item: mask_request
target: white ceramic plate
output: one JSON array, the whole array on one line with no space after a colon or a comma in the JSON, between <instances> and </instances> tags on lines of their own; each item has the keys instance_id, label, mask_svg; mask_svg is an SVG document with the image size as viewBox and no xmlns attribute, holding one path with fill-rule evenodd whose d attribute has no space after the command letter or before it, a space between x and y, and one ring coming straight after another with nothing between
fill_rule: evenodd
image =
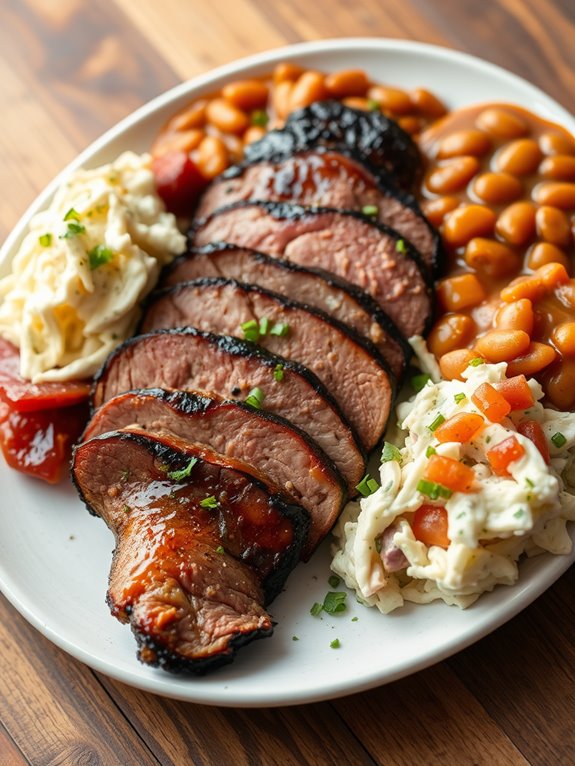
<instances>
[{"instance_id":1,"label":"white ceramic plate","mask_svg":"<svg viewBox=\"0 0 575 766\"><path fill-rule=\"evenodd\" d=\"M3 501L0 510L0 585L7 598L40 631L61 648L97 670L135 687L183 700L229 706L267 706L311 702L367 689L415 672L471 644L511 618L549 587L571 564L575 556L542 556L522 563L519 585L498 589L464 612L441 604L409 606L387 617L358 605L350 593L348 612L338 616L311 617L308 609L328 591L329 557L326 543L307 565L300 565L289 578L287 590L272 604L271 613L278 624L273 637L242 648L233 664L205 678L177 677L140 665L135 657L135 644L129 629L111 617L104 600L114 539L101 520L89 516L68 483L54 489L0 465ZM276 62L287 59L327 71L355 67L365 68L375 80L406 87L425 86L440 96L451 107L493 99L521 104L575 132L575 121L565 110L532 85L492 65L459 53L410 42L356 39L303 44L246 59L181 85L145 106L100 138L70 166L97 165L115 158L124 149L147 151L156 132L169 116L203 91L213 91L230 79L269 72ZM0 256L0 266L9 263L32 213L45 205L58 179L33 204L6 242ZM340 649L329 648L334 638L340 639Z\"/></svg>"}]
</instances>

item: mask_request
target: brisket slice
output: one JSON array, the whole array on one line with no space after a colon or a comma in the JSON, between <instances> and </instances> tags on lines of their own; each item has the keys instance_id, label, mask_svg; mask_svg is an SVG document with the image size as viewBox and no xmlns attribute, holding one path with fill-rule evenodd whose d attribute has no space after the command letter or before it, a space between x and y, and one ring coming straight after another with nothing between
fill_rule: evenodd
<instances>
[{"instance_id":1,"label":"brisket slice","mask_svg":"<svg viewBox=\"0 0 575 766\"><path fill-rule=\"evenodd\" d=\"M347 326L319 311L289 300L262 287L219 278L205 278L164 289L152 296L142 322L141 332L188 326L242 338L247 323L251 323L253 331L258 332L258 324L268 323L268 331L259 335L258 345L275 354L299 362L315 373L335 398L344 414L356 431L366 451L371 450L382 438L390 412L395 384L375 346L359 336ZM279 336L273 333L279 326L287 334Z\"/></svg>"},{"instance_id":2,"label":"brisket slice","mask_svg":"<svg viewBox=\"0 0 575 766\"><path fill-rule=\"evenodd\" d=\"M276 356L248 342L187 328L183 330L166 330L132 338L113 352L95 378L92 394L92 408L97 407L117 394L139 388L156 387L197 391L228 398L245 400L251 389L258 386L264 393L263 410L286 419L306 432L335 463L351 491L358 484L364 472L365 458L356 436L332 396L314 374L302 365ZM278 364L282 366L283 377L280 382L275 379L274 372Z\"/></svg>"},{"instance_id":3,"label":"brisket slice","mask_svg":"<svg viewBox=\"0 0 575 766\"><path fill-rule=\"evenodd\" d=\"M204 447L188 444L171 435L151 436L140 430L123 430L93 438L75 448L72 470L74 481L90 512L102 517L116 538L107 598L113 615L131 626L139 647L140 661L172 671L202 672L232 660L235 649L251 640L272 634L272 621L263 606L278 593L298 559L307 530L307 516L301 508L287 503L279 493L238 461L226 458Z\"/></svg>"},{"instance_id":4,"label":"brisket slice","mask_svg":"<svg viewBox=\"0 0 575 766\"><path fill-rule=\"evenodd\" d=\"M248 162L269 161L287 157L318 146L344 146L359 153L374 167L392 175L400 189L413 189L421 169L421 156L415 142L396 122L388 118L379 111L367 111L350 108L337 101L317 102L290 114L284 127L267 133L261 140L248 145L245 149L245 155Z\"/></svg>"},{"instance_id":5,"label":"brisket slice","mask_svg":"<svg viewBox=\"0 0 575 766\"><path fill-rule=\"evenodd\" d=\"M374 219L393 228L419 251L430 272L435 273L439 264L440 238L427 221L414 197L397 189L390 177L371 169L356 154L346 151L320 148L301 152L281 160L238 165L230 168L215 179L201 197L196 213L197 218L204 218L219 208L240 200L285 201L311 206L319 205L339 209L361 211L368 208L375 210Z\"/></svg>"},{"instance_id":6,"label":"brisket slice","mask_svg":"<svg viewBox=\"0 0 575 766\"><path fill-rule=\"evenodd\" d=\"M257 249L277 257L282 257L306 267L319 267L335 274L360 287L370 294L391 318L406 337L426 333L432 318L432 292L428 275L417 251L395 231L356 212L336 210L329 208L310 208L282 203L251 201L239 202L214 212L211 216L194 224L189 234L191 245L197 247L213 242L229 242L239 246Z\"/></svg>"},{"instance_id":7,"label":"brisket slice","mask_svg":"<svg viewBox=\"0 0 575 766\"><path fill-rule=\"evenodd\" d=\"M162 286L173 286L181 282L206 277L224 277L247 283L256 284L304 304L320 309L328 315L346 324L375 345L397 379L401 378L412 354L412 349L392 321L367 293L337 277L320 269L305 268L284 259L271 257L256 251L226 243L212 243L178 257L164 270Z\"/></svg>"},{"instance_id":8,"label":"brisket slice","mask_svg":"<svg viewBox=\"0 0 575 766\"><path fill-rule=\"evenodd\" d=\"M239 402L219 400L192 393L159 389L144 389L118 395L104 403L95 413L87 427L83 438L87 439L105 432L136 425L150 433L170 432L189 442L206 445L225 456L241 460L257 469L305 509L310 517L310 532L303 556L307 558L332 527L346 500L345 485L334 464L307 434L282 419Z\"/></svg>"}]
</instances>

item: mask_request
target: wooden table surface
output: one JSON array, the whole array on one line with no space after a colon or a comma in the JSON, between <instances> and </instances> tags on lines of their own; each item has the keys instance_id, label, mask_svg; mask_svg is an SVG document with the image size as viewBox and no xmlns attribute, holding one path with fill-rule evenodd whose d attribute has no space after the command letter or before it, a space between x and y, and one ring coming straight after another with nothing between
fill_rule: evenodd
<instances>
[{"instance_id":1,"label":"wooden table surface","mask_svg":"<svg viewBox=\"0 0 575 766\"><path fill-rule=\"evenodd\" d=\"M176 702L134 690L93 671L60 651L25 622L4 598L0 596L0 766L91 764L218 764L476 764L575 764L575 571L570 571L523 613L467 650L420 673L372 691L324 703L273 709L226 709ZM37 193L81 148L136 107L180 81L241 56L301 40L349 36L375 36L411 39L444 45L473 53L526 77L572 110L575 87L575 5L565 0L354 0L283 0L2 0L0 4L0 234L3 239Z\"/></svg>"}]
</instances>

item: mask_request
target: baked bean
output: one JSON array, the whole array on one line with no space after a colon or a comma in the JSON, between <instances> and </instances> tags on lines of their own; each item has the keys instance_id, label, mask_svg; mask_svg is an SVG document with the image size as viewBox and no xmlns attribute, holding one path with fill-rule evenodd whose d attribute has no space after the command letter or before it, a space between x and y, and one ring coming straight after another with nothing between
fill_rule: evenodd
<instances>
[{"instance_id":1,"label":"baked bean","mask_svg":"<svg viewBox=\"0 0 575 766\"><path fill-rule=\"evenodd\" d=\"M366 74L363 70L357 69L349 69L331 73L325 77L325 85L330 95L336 98L341 98L355 96L364 96L368 90L369 82Z\"/></svg>"},{"instance_id":2,"label":"baked bean","mask_svg":"<svg viewBox=\"0 0 575 766\"><path fill-rule=\"evenodd\" d=\"M276 84L287 81L294 82L306 71L301 66L288 62L282 62L275 66L273 73L273 79Z\"/></svg>"},{"instance_id":3,"label":"baked bean","mask_svg":"<svg viewBox=\"0 0 575 766\"><path fill-rule=\"evenodd\" d=\"M297 109L305 107L317 101L320 101L326 98L328 94L325 84L325 77L322 73L314 71L306 71L301 76L294 84L289 99L289 112L293 111Z\"/></svg>"},{"instance_id":4,"label":"baked bean","mask_svg":"<svg viewBox=\"0 0 575 766\"><path fill-rule=\"evenodd\" d=\"M503 304L498 310L494 318L494 323L497 329L516 330L522 330L531 336L534 325L534 315L532 302L528 299L521 299L507 304Z\"/></svg>"},{"instance_id":5,"label":"baked bean","mask_svg":"<svg viewBox=\"0 0 575 766\"><path fill-rule=\"evenodd\" d=\"M182 152L189 153L198 147L205 134L203 130L199 129L191 129L170 133L162 134L154 144L152 148L152 155L159 156L173 152Z\"/></svg>"},{"instance_id":6,"label":"baked bean","mask_svg":"<svg viewBox=\"0 0 575 766\"><path fill-rule=\"evenodd\" d=\"M231 133L237 135L243 133L249 125L249 119L247 115L222 98L215 98L209 102L206 108L206 116L208 121L219 130L223 133Z\"/></svg>"},{"instance_id":7,"label":"baked bean","mask_svg":"<svg viewBox=\"0 0 575 766\"><path fill-rule=\"evenodd\" d=\"M480 166L479 161L476 157L468 156L463 156L448 160L431 172L427 177L425 182L427 187L431 192L442 195L449 194L461 190L475 176L478 171Z\"/></svg>"},{"instance_id":8,"label":"baked bean","mask_svg":"<svg viewBox=\"0 0 575 766\"><path fill-rule=\"evenodd\" d=\"M515 175L528 175L535 172L541 160L542 153L536 141L532 139L518 139L501 148L498 152L495 158L496 167L501 171Z\"/></svg>"},{"instance_id":9,"label":"baked bean","mask_svg":"<svg viewBox=\"0 0 575 766\"><path fill-rule=\"evenodd\" d=\"M554 207L544 205L539 208L536 213L536 230L538 238L560 247L564 247L569 245L571 241L571 225L569 220L564 212Z\"/></svg>"},{"instance_id":10,"label":"baked bean","mask_svg":"<svg viewBox=\"0 0 575 766\"><path fill-rule=\"evenodd\" d=\"M207 100L203 99L193 103L182 112L175 116L168 124L168 131L173 130L180 131L195 128L201 128L205 125L206 119L206 112Z\"/></svg>"},{"instance_id":11,"label":"baked bean","mask_svg":"<svg viewBox=\"0 0 575 766\"><path fill-rule=\"evenodd\" d=\"M250 144L256 141L261 139L266 133L266 129L263 127L254 125L247 129L243 136L243 140L244 144Z\"/></svg>"},{"instance_id":12,"label":"baked bean","mask_svg":"<svg viewBox=\"0 0 575 766\"><path fill-rule=\"evenodd\" d=\"M533 274L532 278L538 279L546 289L554 289L560 285L567 284L570 280L566 269L562 264L556 263L550 263L542 266Z\"/></svg>"},{"instance_id":13,"label":"baked bean","mask_svg":"<svg viewBox=\"0 0 575 766\"><path fill-rule=\"evenodd\" d=\"M475 343L475 350L489 362L497 363L511 360L526 353L528 351L530 343L530 337L525 331L521 330L493 329L489 331L477 339Z\"/></svg>"},{"instance_id":14,"label":"baked bean","mask_svg":"<svg viewBox=\"0 0 575 766\"><path fill-rule=\"evenodd\" d=\"M268 97L268 88L262 81L256 80L241 80L227 84L222 90L223 97L235 107L245 112L260 108L266 105Z\"/></svg>"},{"instance_id":15,"label":"baked bean","mask_svg":"<svg viewBox=\"0 0 575 766\"><path fill-rule=\"evenodd\" d=\"M398 123L402 129L406 132L411 135L415 135L423 130L424 124L420 118L413 116L405 116L399 118Z\"/></svg>"},{"instance_id":16,"label":"baked bean","mask_svg":"<svg viewBox=\"0 0 575 766\"><path fill-rule=\"evenodd\" d=\"M534 302L540 298L546 292L540 279L534 276L520 276L513 280L505 287L500 291L500 296L503 301L511 302L526 298Z\"/></svg>"},{"instance_id":17,"label":"baked bean","mask_svg":"<svg viewBox=\"0 0 575 766\"><path fill-rule=\"evenodd\" d=\"M466 346L473 338L475 331L475 323L469 316L462 314L448 314L437 321L431 331L428 337L428 346L431 352L438 358L448 352Z\"/></svg>"},{"instance_id":18,"label":"baked bean","mask_svg":"<svg viewBox=\"0 0 575 766\"><path fill-rule=\"evenodd\" d=\"M437 296L444 309L448 311L457 311L477 305L483 301L485 297L485 292L477 277L473 274L468 273L455 276L441 281L437 287Z\"/></svg>"},{"instance_id":19,"label":"baked bean","mask_svg":"<svg viewBox=\"0 0 575 766\"><path fill-rule=\"evenodd\" d=\"M520 180L513 175L503 172L486 172L476 177L472 185L473 192L480 199L485 202L496 205L508 203L513 201L522 195L522 185Z\"/></svg>"},{"instance_id":20,"label":"baked bean","mask_svg":"<svg viewBox=\"0 0 575 766\"><path fill-rule=\"evenodd\" d=\"M409 96L413 105L419 113L430 118L436 119L446 114L447 110L441 101L434 95L427 90L422 88L418 88L410 92Z\"/></svg>"},{"instance_id":21,"label":"baked bean","mask_svg":"<svg viewBox=\"0 0 575 766\"><path fill-rule=\"evenodd\" d=\"M528 126L522 118L515 114L507 110L496 107L492 107L486 109L479 114L476 120L476 126L500 138L511 139L525 136L528 132Z\"/></svg>"},{"instance_id":22,"label":"baked bean","mask_svg":"<svg viewBox=\"0 0 575 766\"><path fill-rule=\"evenodd\" d=\"M575 209L575 183L562 182L556 181L544 181L536 185L532 194L534 200L541 205L549 205L564 209Z\"/></svg>"},{"instance_id":23,"label":"baked bean","mask_svg":"<svg viewBox=\"0 0 575 766\"><path fill-rule=\"evenodd\" d=\"M367 98L361 97L347 97L342 100L343 104L351 108L366 111L377 110L373 109L373 104Z\"/></svg>"},{"instance_id":24,"label":"baked bean","mask_svg":"<svg viewBox=\"0 0 575 766\"><path fill-rule=\"evenodd\" d=\"M534 244L529 250L527 256L527 265L529 269L535 270L545 264L555 262L560 263L567 267L569 263L567 256L563 250L552 244L547 242Z\"/></svg>"},{"instance_id":25,"label":"baked bean","mask_svg":"<svg viewBox=\"0 0 575 766\"><path fill-rule=\"evenodd\" d=\"M572 137L562 133L543 133L539 139L539 145L543 153L548 156L559 155L575 155L575 141Z\"/></svg>"},{"instance_id":26,"label":"baked bean","mask_svg":"<svg viewBox=\"0 0 575 766\"><path fill-rule=\"evenodd\" d=\"M424 214L432 225L438 229L447 214L456 209L459 205L459 199L456 197L447 196L434 199L423 200L421 206Z\"/></svg>"},{"instance_id":27,"label":"baked bean","mask_svg":"<svg viewBox=\"0 0 575 766\"><path fill-rule=\"evenodd\" d=\"M554 366L553 372L547 379L545 385L546 393L553 404L560 409L568 411L575 409L575 386L572 384L575 379L575 359L571 358L561 359L559 364Z\"/></svg>"},{"instance_id":28,"label":"baked bean","mask_svg":"<svg viewBox=\"0 0 575 766\"><path fill-rule=\"evenodd\" d=\"M204 177L210 179L224 171L229 165L228 149L222 139L216 136L208 135L201 142L198 149L198 166Z\"/></svg>"},{"instance_id":29,"label":"baked bean","mask_svg":"<svg viewBox=\"0 0 575 766\"><path fill-rule=\"evenodd\" d=\"M556 357L556 351L548 344L532 341L529 345L528 351L517 357L508 363L507 370L507 376L511 377L522 374L527 376L531 376L541 371L553 362Z\"/></svg>"},{"instance_id":30,"label":"baked bean","mask_svg":"<svg viewBox=\"0 0 575 766\"><path fill-rule=\"evenodd\" d=\"M575 310L575 280L572 279L557 288L555 292L556 295L564 305L573 310Z\"/></svg>"},{"instance_id":31,"label":"baked bean","mask_svg":"<svg viewBox=\"0 0 575 766\"><path fill-rule=\"evenodd\" d=\"M495 240L477 237L468 241L465 251L465 261L469 267L491 277L500 277L516 273L521 265L521 256L508 246Z\"/></svg>"},{"instance_id":32,"label":"baked bean","mask_svg":"<svg viewBox=\"0 0 575 766\"><path fill-rule=\"evenodd\" d=\"M463 155L480 157L490 151L492 145L489 136L483 131L476 129L465 129L455 131L444 138L440 144L436 155L438 159L446 159Z\"/></svg>"},{"instance_id":33,"label":"baked bean","mask_svg":"<svg viewBox=\"0 0 575 766\"><path fill-rule=\"evenodd\" d=\"M290 80L285 79L279 82L275 87L272 94L272 104L275 112L279 119L282 120L286 118L290 111L290 104L291 94L295 84Z\"/></svg>"},{"instance_id":34,"label":"baked bean","mask_svg":"<svg viewBox=\"0 0 575 766\"><path fill-rule=\"evenodd\" d=\"M558 351L563 355L570 356L575 356L575 321L570 322L565 322L558 325L553 329L552 336L553 342Z\"/></svg>"},{"instance_id":35,"label":"baked bean","mask_svg":"<svg viewBox=\"0 0 575 766\"><path fill-rule=\"evenodd\" d=\"M378 102L381 108L399 116L410 114L414 110L414 106L408 94L402 90L385 86L373 86L369 89L367 94L369 99Z\"/></svg>"},{"instance_id":36,"label":"baked bean","mask_svg":"<svg viewBox=\"0 0 575 766\"><path fill-rule=\"evenodd\" d=\"M483 235L488 235L493 232L496 220L496 215L490 208L480 205L471 204L459 207L449 214L444 223L442 232L444 241L451 247L456 248L464 245L473 238Z\"/></svg>"},{"instance_id":37,"label":"baked bean","mask_svg":"<svg viewBox=\"0 0 575 766\"><path fill-rule=\"evenodd\" d=\"M539 166L539 172L543 177L558 181L575 181L575 157L567 155L555 155L544 159Z\"/></svg>"},{"instance_id":38,"label":"baked bean","mask_svg":"<svg viewBox=\"0 0 575 766\"><path fill-rule=\"evenodd\" d=\"M515 245L519 246L527 244L535 235L535 221L536 207L533 203L525 201L520 201L512 204L503 210L499 216L496 223L496 232L509 243Z\"/></svg>"},{"instance_id":39,"label":"baked bean","mask_svg":"<svg viewBox=\"0 0 575 766\"><path fill-rule=\"evenodd\" d=\"M464 348L448 352L442 355L439 360L439 366L442 377L448 380L455 380L453 379L463 380L462 374L472 360L477 358L481 355L470 349Z\"/></svg>"}]
</instances>

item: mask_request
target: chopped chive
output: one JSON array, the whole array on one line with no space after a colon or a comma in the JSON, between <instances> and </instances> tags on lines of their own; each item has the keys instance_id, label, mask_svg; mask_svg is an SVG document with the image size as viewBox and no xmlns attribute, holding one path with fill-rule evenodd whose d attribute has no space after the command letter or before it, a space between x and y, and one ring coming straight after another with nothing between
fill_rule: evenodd
<instances>
[{"instance_id":1,"label":"chopped chive","mask_svg":"<svg viewBox=\"0 0 575 766\"><path fill-rule=\"evenodd\" d=\"M566 444L567 440L565 436L560 432L556 432L551 438L552 443L558 448L562 447Z\"/></svg>"},{"instance_id":2,"label":"chopped chive","mask_svg":"<svg viewBox=\"0 0 575 766\"><path fill-rule=\"evenodd\" d=\"M323 605L319 602L315 602L312 606L310 610L310 614L313 616L317 616L321 613L323 609Z\"/></svg>"},{"instance_id":3,"label":"chopped chive","mask_svg":"<svg viewBox=\"0 0 575 766\"><path fill-rule=\"evenodd\" d=\"M101 245L97 245L88 252L89 266L92 271L107 263L113 259L114 254L112 250L105 246L100 244Z\"/></svg>"},{"instance_id":4,"label":"chopped chive","mask_svg":"<svg viewBox=\"0 0 575 766\"><path fill-rule=\"evenodd\" d=\"M323 610L330 614L334 614L342 612L346 610L346 604L347 592L338 592L330 591L325 596L323 604Z\"/></svg>"},{"instance_id":5,"label":"chopped chive","mask_svg":"<svg viewBox=\"0 0 575 766\"><path fill-rule=\"evenodd\" d=\"M268 124L269 120L269 116L266 111L262 110L256 110L251 113L251 121L252 125L264 127Z\"/></svg>"},{"instance_id":6,"label":"chopped chive","mask_svg":"<svg viewBox=\"0 0 575 766\"><path fill-rule=\"evenodd\" d=\"M292 641L299 641L299 637L297 635L293 635L292 637Z\"/></svg>"},{"instance_id":7,"label":"chopped chive","mask_svg":"<svg viewBox=\"0 0 575 766\"><path fill-rule=\"evenodd\" d=\"M219 554L224 554L225 552L224 547L221 545L220 545L216 547L215 551Z\"/></svg>"},{"instance_id":8,"label":"chopped chive","mask_svg":"<svg viewBox=\"0 0 575 766\"><path fill-rule=\"evenodd\" d=\"M429 445L426 450L426 457L428 458L435 454L436 454L436 449L431 445Z\"/></svg>"},{"instance_id":9,"label":"chopped chive","mask_svg":"<svg viewBox=\"0 0 575 766\"><path fill-rule=\"evenodd\" d=\"M529 478L527 476L525 479L526 484L531 488L534 488L535 486L534 482Z\"/></svg>"},{"instance_id":10,"label":"chopped chive","mask_svg":"<svg viewBox=\"0 0 575 766\"><path fill-rule=\"evenodd\" d=\"M377 100L373 99L368 99L367 103L367 107L369 111L376 111L380 109L380 104Z\"/></svg>"},{"instance_id":11,"label":"chopped chive","mask_svg":"<svg viewBox=\"0 0 575 766\"><path fill-rule=\"evenodd\" d=\"M432 378L428 373L423 373L413 376L410 381L410 385L415 392L419 392L426 386L427 382Z\"/></svg>"},{"instance_id":12,"label":"chopped chive","mask_svg":"<svg viewBox=\"0 0 575 766\"><path fill-rule=\"evenodd\" d=\"M481 365L485 363L485 361L482 357L478 357L473 359L468 362L469 366L476 367Z\"/></svg>"},{"instance_id":13,"label":"chopped chive","mask_svg":"<svg viewBox=\"0 0 575 766\"><path fill-rule=\"evenodd\" d=\"M435 500L441 497L447 499L453 494L451 490L437 483L421 479L417 485L417 491L433 500Z\"/></svg>"},{"instance_id":14,"label":"chopped chive","mask_svg":"<svg viewBox=\"0 0 575 766\"><path fill-rule=\"evenodd\" d=\"M437 416L432 422L432 423L428 425L428 429L432 432L434 432L441 424L445 422L445 418L441 413L437 415Z\"/></svg>"},{"instance_id":15,"label":"chopped chive","mask_svg":"<svg viewBox=\"0 0 575 766\"><path fill-rule=\"evenodd\" d=\"M401 463L401 452L396 446L389 442L385 442L383 448L380 462L383 463L387 462L394 461Z\"/></svg>"},{"instance_id":16,"label":"chopped chive","mask_svg":"<svg viewBox=\"0 0 575 766\"><path fill-rule=\"evenodd\" d=\"M334 588L338 587L341 581L340 577L334 574L329 577L328 580L329 585Z\"/></svg>"},{"instance_id":17,"label":"chopped chive","mask_svg":"<svg viewBox=\"0 0 575 766\"><path fill-rule=\"evenodd\" d=\"M395 248L396 252L403 254L407 253L407 249L405 241L402 239L398 239L396 242Z\"/></svg>"},{"instance_id":18,"label":"chopped chive","mask_svg":"<svg viewBox=\"0 0 575 766\"><path fill-rule=\"evenodd\" d=\"M264 336L268 333L270 325L270 321L268 317L262 317L259 321L259 331L260 335Z\"/></svg>"},{"instance_id":19,"label":"chopped chive","mask_svg":"<svg viewBox=\"0 0 575 766\"><path fill-rule=\"evenodd\" d=\"M513 513L513 517L518 519L524 516L526 514L525 513L524 509L521 508L519 509Z\"/></svg>"},{"instance_id":20,"label":"chopped chive","mask_svg":"<svg viewBox=\"0 0 575 766\"><path fill-rule=\"evenodd\" d=\"M364 205L361 210L362 214L369 217L376 217L379 213L379 208L375 205Z\"/></svg>"},{"instance_id":21,"label":"chopped chive","mask_svg":"<svg viewBox=\"0 0 575 766\"><path fill-rule=\"evenodd\" d=\"M377 481L371 477L369 473L367 473L356 487L357 491L364 497L366 497L374 493L378 488L379 490L379 485Z\"/></svg>"},{"instance_id":22,"label":"chopped chive","mask_svg":"<svg viewBox=\"0 0 575 766\"><path fill-rule=\"evenodd\" d=\"M340 648L341 644L339 639L337 638L330 642L330 648L335 649Z\"/></svg>"},{"instance_id":23,"label":"chopped chive","mask_svg":"<svg viewBox=\"0 0 575 766\"><path fill-rule=\"evenodd\" d=\"M466 400L467 397L465 393L461 392L454 395L454 402L458 404L463 401Z\"/></svg>"},{"instance_id":24,"label":"chopped chive","mask_svg":"<svg viewBox=\"0 0 575 766\"><path fill-rule=\"evenodd\" d=\"M257 409L261 409L264 400L266 395L259 387L254 387L249 391L248 395L245 400L245 403Z\"/></svg>"},{"instance_id":25,"label":"chopped chive","mask_svg":"<svg viewBox=\"0 0 575 766\"><path fill-rule=\"evenodd\" d=\"M275 323L269 331L270 335L278 336L283 337L287 336L289 331L289 323Z\"/></svg>"},{"instance_id":26,"label":"chopped chive","mask_svg":"<svg viewBox=\"0 0 575 766\"><path fill-rule=\"evenodd\" d=\"M273 372L274 378L277 382L279 382L283 381L284 377L284 368L282 364L277 364L275 367Z\"/></svg>"},{"instance_id":27,"label":"chopped chive","mask_svg":"<svg viewBox=\"0 0 575 766\"><path fill-rule=\"evenodd\" d=\"M129 513L130 511L130 507L128 505L124 505L122 509L124 513Z\"/></svg>"},{"instance_id":28,"label":"chopped chive","mask_svg":"<svg viewBox=\"0 0 575 766\"><path fill-rule=\"evenodd\" d=\"M85 233L86 229L82 224L73 221L68 223L66 232L58 238L63 239L67 239L72 238L79 234Z\"/></svg>"},{"instance_id":29,"label":"chopped chive","mask_svg":"<svg viewBox=\"0 0 575 766\"><path fill-rule=\"evenodd\" d=\"M355 617L351 618L351 621L354 622L358 621L359 618L357 616L353 616Z\"/></svg>"},{"instance_id":30,"label":"chopped chive","mask_svg":"<svg viewBox=\"0 0 575 766\"><path fill-rule=\"evenodd\" d=\"M43 247L49 247L52 243L52 234L50 233L46 233L44 234L39 236L39 244Z\"/></svg>"},{"instance_id":31,"label":"chopped chive","mask_svg":"<svg viewBox=\"0 0 575 766\"><path fill-rule=\"evenodd\" d=\"M167 471L167 475L171 480L178 481L185 478L189 477L193 468L198 461L198 458L192 457L189 461L187 465L182 469L173 471Z\"/></svg>"},{"instance_id":32,"label":"chopped chive","mask_svg":"<svg viewBox=\"0 0 575 766\"><path fill-rule=\"evenodd\" d=\"M65 215L63 219L66 222L71 220L80 221L80 216L78 212L73 208L72 209L71 207Z\"/></svg>"},{"instance_id":33,"label":"chopped chive","mask_svg":"<svg viewBox=\"0 0 575 766\"><path fill-rule=\"evenodd\" d=\"M215 496L213 495L207 497L200 501L200 506L203 508L214 509L218 508L219 504Z\"/></svg>"},{"instance_id":34,"label":"chopped chive","mask_svg":"<svg viewBox=\"0 0 575 766\"><path fill-rule=\"evenodd\" d=\"M258 342L260 335L260 331L258 323L256 320L250 320L243 323L240 326L246 340L253 342Z\"/></svg>"}]
</instances>

